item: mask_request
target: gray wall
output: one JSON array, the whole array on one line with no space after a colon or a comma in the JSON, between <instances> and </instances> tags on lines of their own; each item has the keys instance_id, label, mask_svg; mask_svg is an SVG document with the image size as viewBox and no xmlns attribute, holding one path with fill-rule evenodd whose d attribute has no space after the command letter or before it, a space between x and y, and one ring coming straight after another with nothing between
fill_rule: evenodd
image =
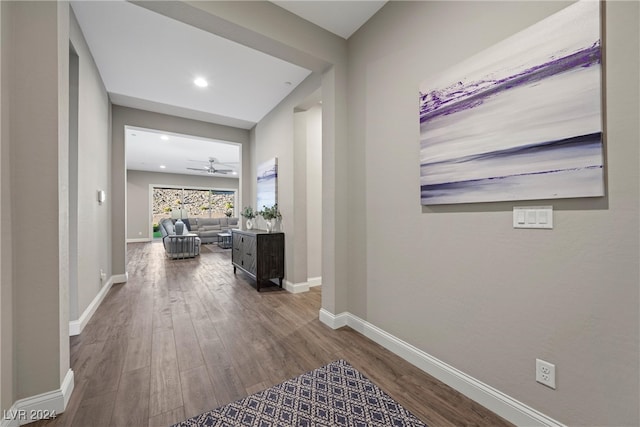
<instances>
[{"instance_id":1,"label":"gray wall","mask_svg":"<svg viewBox=\"0 0 640 427\"><path fill-rule=\"evenodd\" d=\"M254 177L257 165L274 157L278 157L278 207L283 216L281 225L285 235L285 279L292 284L307 283L307 240L306 231L307 225L306 202L306 148L302 144L306 145L306 125L305 129L305 138L301 138L301 144L296 145L295 118L294 109L321 86L319 75L313 74L299 86L276 108L257 124L254 130L255 143L253 146L256 164L251 166ZM264 221L259 217L257 223L258 228L265 229ZM296 164L296 150L303 154ZM255 189L251 205L255 207L255 194Z\"/></svg>"},{"instance_id":2,"label":"gray wall","mask_svg":"<svg viewBox=\"0 0 640 427\"><path fill-rule=\"evenodd\" d=\"M0 241L0 376L2 380L0 386L0 409L7 409L12 405L15 393L13 355L13 315L12 250L11 221L10 188L9 117L9 98L10 82L9 78L10 62L9 48L11 37L9 15L9 4L1 1L0 6L0 221L3 237Z\"/></svg>"},{"instance_id":3,"label":"gray wall","mask_svg":"<svg viewBox=\"0 0 640 427\"><path fill-rule=\"evenodd\" d=\"M322 131L322 110L319 104L315 103L313 107L305 106L306 110L302 109L294 114L294 200L294 211L297 222L294 226L294 269L300 282L309 282L310 278L314 284L319 284L322 273Z\"/></svg>"},{"instance_id":4,"label":"gray wall","mask_svg":"<svg viewBox=\"0 0 640 427\"><path fill-rule=\"evenodd\" d=\"M12 303L12 320L6 325L3 306L2 339L2 409L6 409L18 399L59 389L63 378L69 369L68 306L68 242L65 238L68 227L67 173L68 147L68 4L64 2L18 2L6 4L2 3L2 172L2 191L3 239L10 239L10 249L3 240L2 250L11 252L11 269L2 264L2 304ZM20 218L27 227L12 227L9 218ZM9 356L5 351L5 343L12 351ZM35 244L39 256L33 256Z\"/></svg>"},{"instance_id":5,"label":"gray wall","mask_svg":"<svg viewBox=\"0 0 640 427\"><path fill-rule=\"evenodd\" d=\"M249 169L249 131L241 129L193 120L115 105L112 108L112 180L111 184L112 192L112 250L113 270L115 274L126 274L126 240L127 236L126 205L127 197L126 192L127 186L125 154L125 126L135 126L150 129L214 139L219 139L242 144L242 173L246 174ZM239 182L241 196L251 191L247 183L249 179L241 175Z\"/></svg>"},{"instance_id":6,"label":"gray wall","mask_svg":"<svg viewBox=\"0 0 640 427\"><path fill-rule=\"evenodd\" d=\"M322 275L322 161L322 106L315 106L306 111L306 167L307 177L306 188L307 228L306 232L307 238L307 279L319 279Z\"/></svg>"},{"instance_id":7,"label":"gray wall","mask_svg":"<svg viewBox=\"0 0 640 427\"><path fill-rule=\"evenodd\" d=\"M419 193L419 128L417 120L417 86L425 79L440 72L568 5L558 2L390 2L349 40L350 180L358 185L349 199L348 210L362 222L349 228L351 276L347 310L460 370L558 420L571 425L639 425L639 327L639 171L638 2L606 2L606 118L608 191L607 198L547 201L554 206L554 227L552 231L512 229L512 205L534 205L540 202L496 203L421 208ZM535 383L534 369L536 357L557 364L557 391Z\"/></svg>"},{"instance_id":8,"label":"gray wall","mask_svg":"<svg viewBox=\"0 0 640 427\"><path fill-rule=\"evenodd\" d=\"M109 211L91 213L97 188L107 188L109 183L109 103L97 71L76 24L71 22L69 6L67 2L1 2L2 80L0 173L2 197L1 208L3 231L1 260L2 347L0 351L2 375L1 409L8 409L18 399L58 390L70 367L69 342L69 313L79 314L96 294L94 267L99 266L109 271L110 242ZM77 290L73 309L69 304L71 256L81 250L81 262L91 270L89 274L78 267L79 280L90 287ZM79 250L70 245L70 209L76 209L84 244ZM70 79L77 84L78 107L71 106L71 112L78 109L77 128L70 134ZM78 51L78 77L69 76L69 45L70 39ZM79 141L77 173L70 166L69 138L77 135ZM70 201L71 180L78 182L79 199ZM19 218L30 226L16 228L11 226L11 218ZM33 257L34 245L41 256ZM19 233L20 238L14 238L13 233Z\"/></svg>"},{"instance_id":9,"label":"gray wall","mask_svg":"<svg viewBox=\"0 0 640 427\"><path fill-rule=\"evenodd\" d=\"M70 176L70 182L75 181L77 202L70 204L78 209L75 213L77 220L77 251L70 255L77 258L77 306L70 308L70 320L77 320L88 307L104 284L100 279L100 269L111 277L111 205L112 201L110 187L111 176L110 111L110 102L102 80L75 17L72 12L70 26L70 40L78 55L79 66L78 85L77 176ZM106 190L107 200L100 205L97 201L97 190Z\"/></svg>"},{"instance_id":10,"label":"gray wall","mask_svg":"<svg viewBox=\"0 0 640 427\"><path fill-rule=\"evenodd\" d=\"M222 190L239 190L239 178L214 177L151 172L131 170L127 170L127 221L128 239L151 239L149 233L151 213L149 204L150 196L150 185L166 186L181 186L199 188L212 188Z\"/></svg>"}]
</instances>

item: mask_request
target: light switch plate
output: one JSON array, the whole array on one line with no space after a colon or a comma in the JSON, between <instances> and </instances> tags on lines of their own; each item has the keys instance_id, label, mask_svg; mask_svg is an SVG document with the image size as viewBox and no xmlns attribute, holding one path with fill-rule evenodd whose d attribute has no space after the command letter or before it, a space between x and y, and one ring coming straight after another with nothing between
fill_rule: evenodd
<instances>
[{"instance_id":1,"label":"light switch plate","mask_svg":"<svg viewBox=\"0 0 640 427\"><path fill-rule=\"evenodd\" d=\"M532 206L530 207L513 207L513 228L553 229L553 206Z\"/></svg>"}]
</instances>

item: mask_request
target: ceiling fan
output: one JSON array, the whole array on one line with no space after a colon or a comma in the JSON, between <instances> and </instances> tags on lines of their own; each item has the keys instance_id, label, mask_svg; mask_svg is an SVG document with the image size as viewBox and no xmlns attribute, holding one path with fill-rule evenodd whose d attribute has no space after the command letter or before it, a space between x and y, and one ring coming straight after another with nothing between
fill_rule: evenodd
<instances>
[{"instance_id":1,"label":"ceiling fan","mask_svg":"<svg viewBox=\"0 0 640 427\"><path fill-rule=\"evenodd\" d=\"M212 157L210 157L208 161L208 166L206 166L198 168L192 168L188 167L187 169L201 172L204 172L210 175L217 174L226 174L235 170L231 169L218 169L213 165L216 163L216 159Z\"/></svg>"}]
</instances>

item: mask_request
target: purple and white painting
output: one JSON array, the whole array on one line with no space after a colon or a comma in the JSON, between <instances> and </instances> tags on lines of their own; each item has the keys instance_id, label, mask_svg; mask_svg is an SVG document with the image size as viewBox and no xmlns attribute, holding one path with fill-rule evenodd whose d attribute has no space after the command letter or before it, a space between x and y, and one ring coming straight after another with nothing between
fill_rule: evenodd
<instances>
[{"instance_id":1,"label":"purple and white painting","mask_svg":"<svg viewBox=\"0 0 640 427\"><path fill-rule=\"evenodd\" d=\"M423 205L604 196L601 100L601 56L599 2L582 0L425 82L419 87L421 199Z\"/></svg>"},{"instance_id":2,"label":"purple and white painting","mask_svg":"<svg viewBox=\"0 0 640 427\"><path fill-rule=\"evenodd\" d=\"M257 166L257 194L256 209L261 210L265 207L271 207L277 203L277 158L273 158Z\"/></svg>"}]
</instances>

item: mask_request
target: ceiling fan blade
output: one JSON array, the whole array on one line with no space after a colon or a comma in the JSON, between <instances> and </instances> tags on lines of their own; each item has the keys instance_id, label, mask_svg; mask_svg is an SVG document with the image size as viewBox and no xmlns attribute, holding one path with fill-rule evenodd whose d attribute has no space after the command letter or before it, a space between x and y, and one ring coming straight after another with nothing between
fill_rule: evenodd
<instances>
[{"instance_id":1,"label":"ceiling fan blade","mask_svg":"<svg viewBox=\"0 0 640 427\"><path fill-rule=\"evenodd\" d=\"M207 170L207 168L187 168L185 169L191 170L203 172L206 172Z\"/></svg>"}]
</instances>

